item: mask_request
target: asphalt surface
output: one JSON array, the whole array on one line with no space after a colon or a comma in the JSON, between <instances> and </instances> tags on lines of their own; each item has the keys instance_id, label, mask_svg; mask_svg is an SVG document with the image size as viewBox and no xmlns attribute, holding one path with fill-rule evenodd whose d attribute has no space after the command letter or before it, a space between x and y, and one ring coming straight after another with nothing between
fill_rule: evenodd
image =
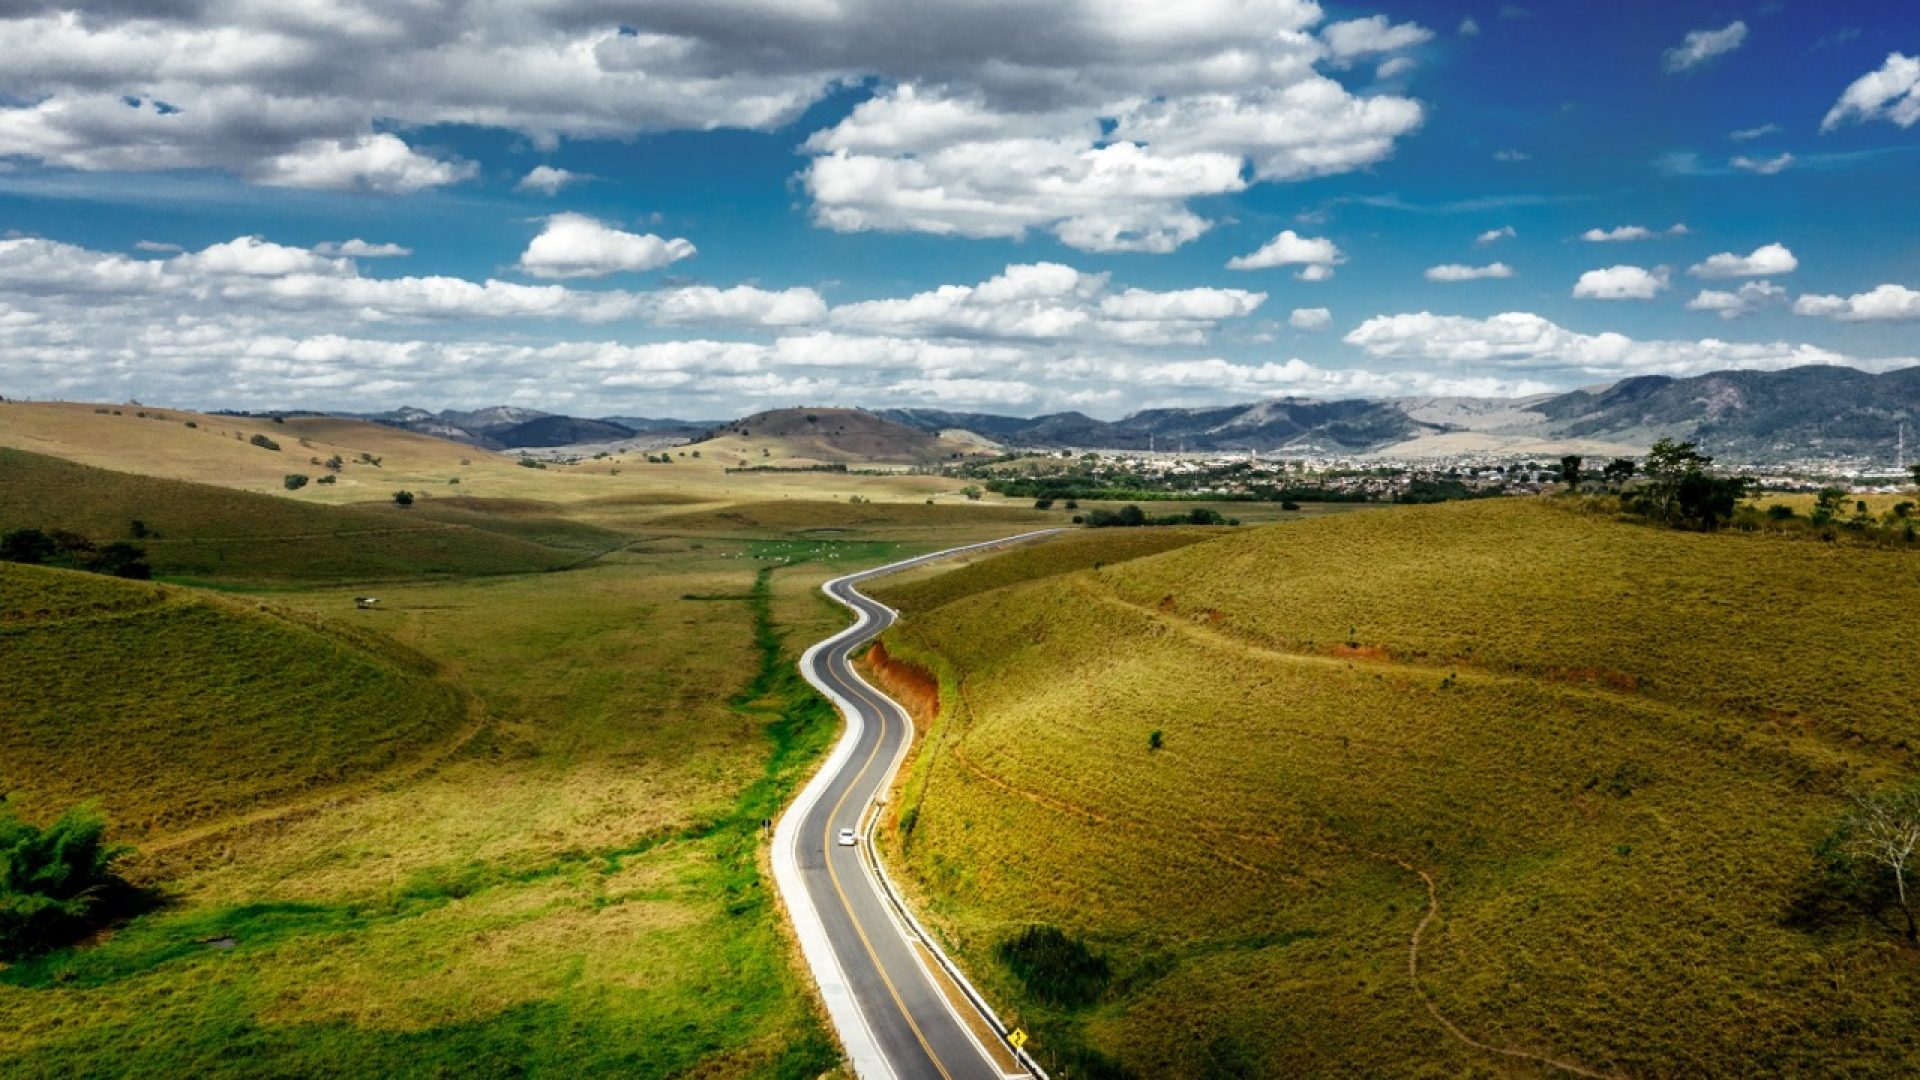
<instances>
[{"instance_id":1,"label":"asphalt surface","mask_svg":"<svg viewBox=\"0 0 1920 1080\"><path fill-rule=\"evenodd\" d=\"M865 1033L842 1032L844 1042L876 1048L881 1062L852 1057L861 1080L987 1080L1026 1072L1003 1073L955 1011L964 1004L949 1000L916 954L908 934L864 860L864 818L871 801L885 793L892 774L912 738L911 724L901 707L862 680L851 668L851 655L894 622L894 612L856 590L859 582L921 562L988 545L971 545L831 581L825 591L865 618L808 653L809 672L859 714L847 719L859 731L851 751L830 777L821 796L805 809L791 843L803 882L839 968L837 975L853 997ZM836 835L845 827L863 833L859 846L840 846Z\"/></svg>"}]
</instances>

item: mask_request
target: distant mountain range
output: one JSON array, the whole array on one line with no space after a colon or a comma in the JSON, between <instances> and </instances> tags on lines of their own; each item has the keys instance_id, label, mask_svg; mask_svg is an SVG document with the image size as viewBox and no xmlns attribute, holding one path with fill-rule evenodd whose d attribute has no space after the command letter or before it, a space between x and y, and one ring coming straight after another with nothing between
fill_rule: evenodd
<instances>
[{"instance_id":1,"label":"distant mountain range","mask_svg":"<svg viewBox=\"0 0 1920 1080\"><path fill-rule=\"evenodd\" d=\"M1598 388L1520 398L1447 397L1326 400L1290 398L1218 407L1148 409L1108 422L1070 411L1033 417L915 408L878 409L865 414L926 434L1013 448L1367 454L1414 457L1465 454L1630 453L1668 436L1698 441L1704 450L1730 461L1767 462L1806 458L1865 457L1891 460L1904 421L1920 457L1920 366L1877 375L1846 367L1807 366L1778 371L1728 371L1687 378L1640 376ZM604 444L644 435L694 440L756 429L773 436L765 414L739 421L707 422L628 416L583 419L504 405L474 411L401 409L362 418L492 449ZM879 436L849 419L858 409L834 412L843 440Z\"/></svg>"},{"instance_id":2,"label":"distant mountain range","mask_svg":"<svg viewBox=\"0 0 1920 1080\"><path fill-rule=\"evenodd\" d=\"M1916 448L1920 448L1920 366L1877 375L1842 366L1805 366L1779 371L1728 371L1687 378L1648 375L1599 388L1521 398L1409 398L1335 401L1284 399L1226 407L1143 410L1109 423L1072 412L1029 418L923 409L878 410L883 417L927 431L963 429L1012 447L1359 453L1428 456L1455 453L1625 452L1642 449L1663 436L1694 440L1707 452L1735 461L1758 462L1855 456L1892 459L1903 421Z\"/></svg>"},{"instance_id":3,"label":"distant mountain range","mask_svg":"<svg viewBox=\"0 0 1920 1080\"><path fill-rule=\"evenodd\" d=\"M491 450L568 446L590 443L612 443L642 435L693 439L718 425L712 422L625 416L594 419L572 417L513 406L495 406L470 411L446 410L436 413L411 407L373 414L357 414L359 418Z\"/></svg>"}]
</instances>

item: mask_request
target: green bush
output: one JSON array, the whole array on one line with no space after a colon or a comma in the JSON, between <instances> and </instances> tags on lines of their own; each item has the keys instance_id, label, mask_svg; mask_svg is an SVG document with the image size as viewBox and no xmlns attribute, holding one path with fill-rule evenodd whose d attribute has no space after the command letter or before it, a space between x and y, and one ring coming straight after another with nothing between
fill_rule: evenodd
<instances>
[{"instance_id":1,"label":"green bush","mask_svg":"<svg viewBox=\"0 0 1920 1080\"><path fill-rule=\"evenodd\" d=\"M276 441L263 434L256 434L248 441L255 446L274 451L278 451L282 448Z\"/></svg>"},{"instance_id":2,"label":"green bush","mask_svg":"<svg viewBox=\"0 0 1920 1080\"><path fill-rule=\"evenodd\" d=\"M0 960L9 962L73 942L94 928L112 907L111 901L128 887L113 871L113 865L127 850L104 842L105 821L90 807L73 807L44 830L18 819L11 810L0 804Z\"/></svg>"},{"instance_id":3,"label":"green bush","mask_svg":"<svg viewBox=\"0 0 1920 1080\"><path fill-rule=\"evenodd\" d=\"M413 504L415 497L409 490L401 490L394 493L392 498L396 505L403 507L409 507Z\"/></svg>"},{"instance_id":4,"label":"green bush","mask_svg":"<svg viewBox=\"0 0 1920 1080\"><path fill-rule=\"evenodd\" d=\"M1111 980L1110 966L1105 958L1093 952L1082 942L1049 925L1033 925L998 945L998 955L1034 998L1044 1003L1070 1008L1092 1004L1104 994Z\"/></svg>"},{"instance_id":5,"label":"green bush","mask_svg":"<svg viewBox=\"0 0 1920 1080\"><path fill-rule=\"evenodd\" d=\"M297 490L307 485L309 481L308 475L300 474L287 474L283 479L283 486L290 491Z\"/></svg>"}]
</instances>

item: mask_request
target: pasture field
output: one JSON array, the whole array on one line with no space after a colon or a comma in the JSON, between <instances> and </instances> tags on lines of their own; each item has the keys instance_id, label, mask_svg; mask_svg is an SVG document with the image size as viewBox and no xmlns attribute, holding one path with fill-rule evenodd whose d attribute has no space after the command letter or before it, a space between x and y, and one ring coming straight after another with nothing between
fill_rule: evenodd
<instances>
[{"instance_id":1,"label":"pasture field","mask_svg":"<svg viewBox=\"0 0 1920 1080\"><path fill-rule=\"evenodd\" d=\"M259 585L288 581L372 581L399 577L464 576L559 569L631 540L625 535L549 515L473 512L468 499L402 509L389 502L362 507L331 507L234 489L95 468L52 457L0 447L0 531L29 527L70 530L98 543L130 539L144 547L157 575L181 580Z\"/></svg>"},{"instance_id":2,"label":"pasture field","mask_svg":"<svg viewBox=\"0 0 1920 1080\"><path fill-rule=\"evenodd\" d=\"M1912 613L1920 602L1920 563L1910 553L1634 525L1535 499L1414 507L1236 531L1155 554L1062 573L1014 569L997 589L941 591L937 577L879 592L905 609L886 651L938 675L943 710L901 785L885 841L935 925L994 999L1034 1031L1036 1051L1079 1076L1202 1077L1329 1074L1418 1076L1911 1075L1919 1066L1920 954L1865 916L1815 917L1805 903L1817 875L1813 847L1840 814L1846 785L1913 776ZM1034 925L1061 929L1093 981L1017 977L1004 949ZM953 573L993 582L992 558Z\"/></svg>"},{"instance_id":3,"label":"pasture field","mask_svg":"<svg viewBox=\"0 0 1920 1080\"><path fill-rule=\"evenodd\" d=\"M799 650L846 620L817 590L828 576L929 549L950 531L964 540L1017 530L990 512L975 520L915 501L910 515L866 517L864 507L822 498L763 521L699 520L648 530L642 517L704 504L666 496L635 503L617 490L587 500L437 500L421 518L479 536L577 553L610 533L624 545L567 571L426 577L383 583L378 608L356 610L357 587L315 579L273 544L256 554L261 578L211 591L0 565L0 632L7 644L1 691L34 704L30 724L0 740L0 770L21 812L36 821L77 798L98 798L117 839L138 847L127 871L160 905L85 945L0 969L0 1056L8 1076L163 1075L822 1077L839 1057L787 939L765 866L761 821L774 815L835 735L838 720L793 667ZM186 499L165 531L227 520ZM267 497L257 512L353 513Z\"/></svg>"},{"instance_id":4,"label":"pasture field","mask_svg":"<svg viewBox=\"0 0 1920 1080\"><path fill-rule=\"evenodd\" d=\"M403 762L453 735L468 722L461 691L438 679L433 661L378 637L197 592L68 571L0 563L0 700L6 703L6 722L0 725L1 790L21 813L48 818L75 802L93 798L129 838L164 834L183 825L239 814Z\"/></svg>"}]
</instances>

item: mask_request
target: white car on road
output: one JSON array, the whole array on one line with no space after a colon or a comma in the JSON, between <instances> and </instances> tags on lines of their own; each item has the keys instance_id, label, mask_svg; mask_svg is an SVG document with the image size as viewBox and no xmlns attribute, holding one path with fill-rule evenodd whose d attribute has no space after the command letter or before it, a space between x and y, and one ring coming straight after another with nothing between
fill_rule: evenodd
<instances>
[{"instance_id":1,"label":"white car on road","mask_svg":"<svg viewBox=\"0 0 1920 1080\"><path fill-rule=\"evenodd\" d=\"M842 846L856 846L858 841L856 831L852 828L842 828L838 834L838 843Z\"/></svg>"}]
</instances>

